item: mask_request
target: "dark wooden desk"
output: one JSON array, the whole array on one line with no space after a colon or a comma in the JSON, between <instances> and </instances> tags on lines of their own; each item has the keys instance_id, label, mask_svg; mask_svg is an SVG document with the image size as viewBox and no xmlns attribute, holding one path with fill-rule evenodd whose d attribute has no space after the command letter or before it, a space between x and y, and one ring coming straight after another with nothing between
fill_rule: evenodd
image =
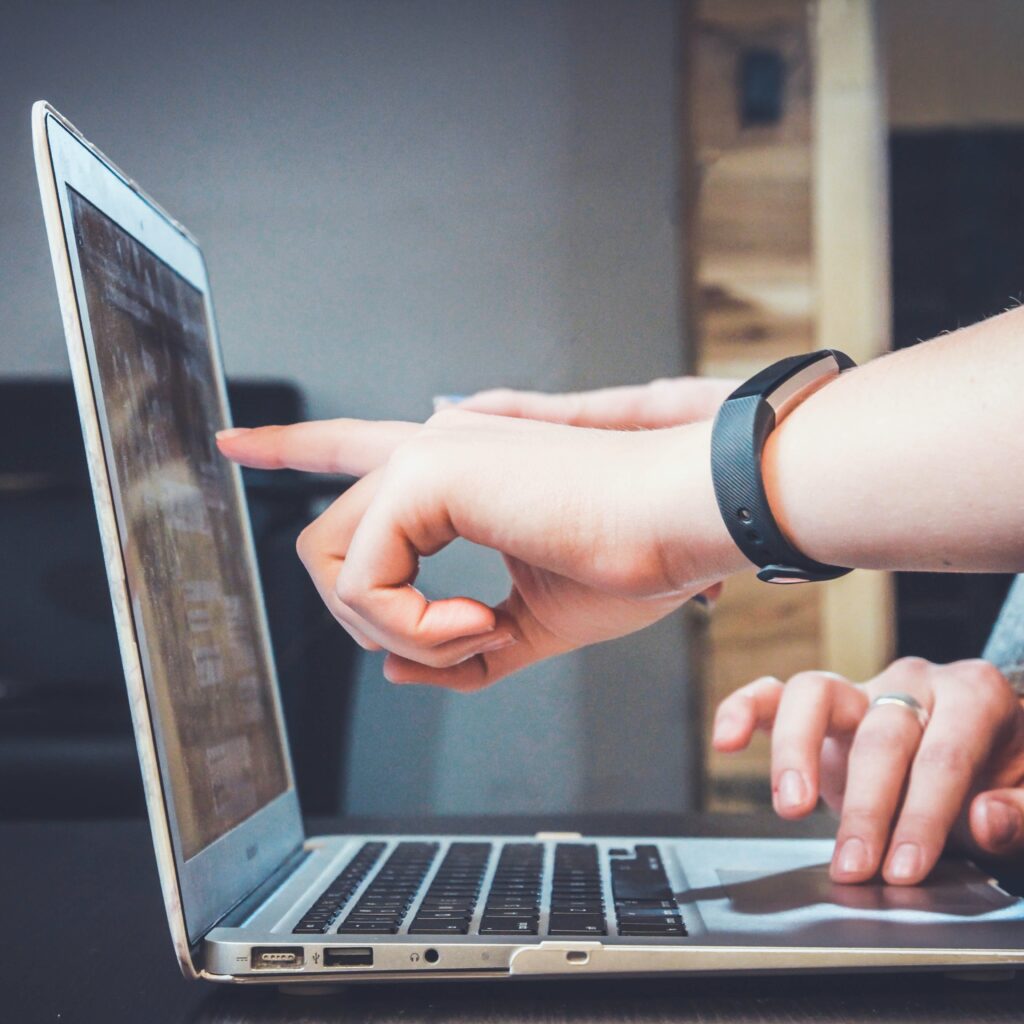
<instances>
[{"instance_id":1,"label":"dark wooden desk","mask_svg":"<svg viewBox=\"0 0 1024 1024\"><path fill-rule=\"evenodd\" d=\"M246 989L185 982L178 973L168 938L147 828L142 822L56 824L0 824L0 1021L11 1024L90 1022L148 1024L199 1022L357 1022L369 1024L560 1022L668 1022L857 1024L880 1021L989 1024L1024 1021L1024 980L985 983L950 980L937 975L857 977L634 980L588 982L431 983L343 988L328 996L286 995L272 988ZM780 823L722 818L591 819L557 822L559 826L606 833L691 834L778 834ZM523 833L557 823L544 821L466 819L432 825L454 831L491 830ZM352 822L349 828L390 831L427 826L423 823ZM339 823L312 822L315 831L338 831ZM820 834L829 826L824 822L809 827Z\"/></svg>"}]
</instances>

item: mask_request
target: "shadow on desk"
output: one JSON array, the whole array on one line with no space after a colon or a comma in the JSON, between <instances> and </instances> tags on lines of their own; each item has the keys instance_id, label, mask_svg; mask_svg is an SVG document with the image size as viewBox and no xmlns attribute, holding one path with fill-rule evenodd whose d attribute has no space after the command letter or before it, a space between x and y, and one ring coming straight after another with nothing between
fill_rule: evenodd
<instances>
[{"instance_id":1,"label":"shadow on desk","mask_svg":"<svg viewBox=\"0 0 1024 1024\"><path fill-rule=\"evenodd\" d=\"M865 1024L883 1021L902 1024L964 1022L975 1024L1019 1023L1024 1013L1024 986L1014 981L980 983L919 974L851 977L708 979L622 980L563 982L432 983L417 985L350 986L330 995L297 995L260 989L233 989L212 993L186 1021L190 1024L324 1024L331 1022L374 1024L469 1022L476 1024L558 1024L564 1022L632 1024L682 1022L728 1024Z\"/></svg>"}]
</instances>

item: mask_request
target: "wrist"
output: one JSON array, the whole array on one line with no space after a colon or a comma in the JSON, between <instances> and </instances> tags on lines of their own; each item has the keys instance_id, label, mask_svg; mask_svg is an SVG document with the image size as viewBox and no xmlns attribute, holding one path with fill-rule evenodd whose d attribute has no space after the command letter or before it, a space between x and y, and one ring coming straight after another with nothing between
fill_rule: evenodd
<instances>
[{"instance_id":1,"label":"wrist","mask_svg":"<svg viewBox=\"0 0 1024 1024\"><path fill-rule=\"evenodd\" d=\"M705 585L751 568L751 564L734 543L722 519L715 496L711 472L711 421L652 432L661 450L657 461L660 473L666 484L660 518L662 529L660 539L663 561L677 589L691 589L696 585Z\"/></svg>"},{"instance_id":2,"label":"wrist","mask_svg":"<svg viewBox=\"0 0 1024 1024\"><path fill-rule=\"evenodd\" d=\"M844 484L843 476L849 474L849 464L838 455L844 434L837 421L839 417L825 414L826 404L849 382L847 377L830 384L811 395L787 416L768 437L762 454L762 476L766 496L777 525L789 543L810 558L826 564L863 565L850 550L849 534L828 527L836 518L826 510L825 496L843 494Z\"/></svg>"}]
</instances>

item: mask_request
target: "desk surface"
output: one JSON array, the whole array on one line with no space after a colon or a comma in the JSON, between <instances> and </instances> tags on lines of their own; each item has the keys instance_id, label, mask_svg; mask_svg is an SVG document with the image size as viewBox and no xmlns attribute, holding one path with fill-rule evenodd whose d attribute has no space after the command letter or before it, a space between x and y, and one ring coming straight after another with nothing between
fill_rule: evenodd
<instances>
[{"instance_id":1,"label":"desk surface","mask_svg":"<svg viewBox=\"0 0 1024 1024\"><path fill-rule=\"evenodd\" d=\"M955 981L937 975L810 978L785 977L600 981L388 984L342 988L328 996L290 995L271 988L247 989L186 982L178 973L167 934L147 827L141 822L0 825L0 953L0 1019L12 1022L210 1022L359 1022L365 1024L468 1022L479 1024L586 1022L758 1024L857 1024L880 1021L989 1024L1024 1021L1024 978L999 982ZM685 817L605 820L591 817L584 821L559 821L558 826L605 834L778 834L779 825L769 820ZM527 832L556 823L521 819L464 819L460 822L312 822L315 831L412 830ZM809 826L820 835L828 823Z\"/></svg>"}]
</instances>

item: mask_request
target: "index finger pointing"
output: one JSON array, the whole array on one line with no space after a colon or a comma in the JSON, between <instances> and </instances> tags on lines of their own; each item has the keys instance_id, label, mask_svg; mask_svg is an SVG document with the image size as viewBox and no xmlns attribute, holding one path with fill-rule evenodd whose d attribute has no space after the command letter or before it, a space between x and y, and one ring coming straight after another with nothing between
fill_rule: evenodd
<instances>
[{"instance_id":1,"label":"index finger pointing","mask_svg":"<svg viewBox=\"0 0 1024 1024\"><path fill-rule=\"evenodd\" d=\"M384 464L397 447L422 428L420 424L397 421L368 421L342 418L332 420L312 421L283 426L267 426L249 429L240 428L219 432L216 442L223 455L244 466L262 469L277 469L288 468L312 472L337 473L361 477Z\"/></svg>"}]
</instances>

